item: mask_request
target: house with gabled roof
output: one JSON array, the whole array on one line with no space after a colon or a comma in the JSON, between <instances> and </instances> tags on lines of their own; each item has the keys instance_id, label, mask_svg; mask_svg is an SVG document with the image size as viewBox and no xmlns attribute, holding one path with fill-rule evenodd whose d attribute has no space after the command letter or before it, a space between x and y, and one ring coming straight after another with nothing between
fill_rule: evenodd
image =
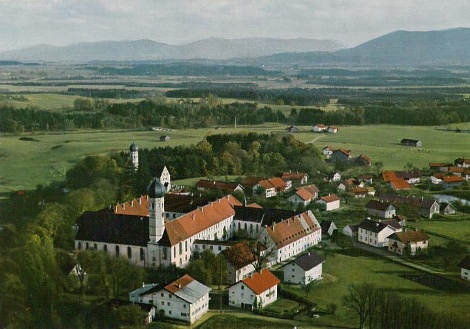
<instances>
[{"instance_id":1,"label":"house with gabled roof","mask_svg":"<svg viewBox=\"0 0 470 329\"><path fill-rule=\"evenodd\" d=\"M199 190L220 190L225 193L242 192L244 191L242 184L227 182L202 179L196 183L196 188Z\"/></svg>"},{"instance_id":2,"label":"house with gabled roof","mask_svg":"<svg viewBox=\"0 0 470 329\"><path fill-rule=\"evenodd\" d=\"M251 310L260 309L276 301L277 299L277 287L280 281L276 276L267 269L263 269L259 272L257 272L250 276L234 284L229 287L229 305L232 306Z\"/></svg>"},{"instance_id":3,"label":"house with gabled roof","mask_svg":"<svg viewBox=\"0 0 470 329\"><path fill-rule=\"evenodd\" d=\"M338 132L338 128L335 126L329 126L326 131L329 133L337 134L336 133Z\"/></svg>"},{"instance_id":4,"label":"house with gabled roof","mask_svg":"<svg viewBox=\"0 0 470 329\"><path fill-rule=\"evenodd\" d=\"M316 280L322 280L322 265L325 259L312 251L298 257L284 266L283 268L284 276L284 282L293 284L306 285Z\"/></svg>"},{"instance_id":5,"label":"house with gabled roof","mask_svg":"<svg viewBox=\"0 0 470 329\"><path fill-rule=\"evenodd\" d=\"M323 132L327 130L327 126L323 124L315 124L317 125L313 126L313 132Z\"/></svg>"},{"instance_id":6,"label":"house with gabled roof","mask_svg":"<svg viewBox=\"0 0 470 329\"><path fill-rule=\"evenodd\" d=\"M455 213L455 208L449 203L441 202L440 207L440 213L444 215L456 214Z\"/></svg>"},{"instance_id":7,"label":"house with gabled roof","mask_svg":"<svg viewBox=\"0 0 470 329\"><path fill-rule=\"evenodd\" d=\"M141 303L154 305L154 299L156 302L156 297L155 293L163 288L164 286L160 284L155 283L151 283L147 284L143 283L142 286L130 292L129 293L129 301L133 303Z\"/></svg>"},{"instance_id":8,"label":"house with gabled roof","mask_svg":"<svg viewBox=\"0 0 470 329\"><path fill-rule=\"evenodd\" d=\"M282 179L278 177L273 178L259 181L258 183L253 186L253 195L257 195L261 193L261 191L262 191L265 197L268 198L273 197L286 190L286 183Z\"/></svg>"},{"instance_id":9,"label":"house with gabled roof","mask_svg":"<svg viewBox=\"0 0 470 329\"><path fill-rule=\"evenodd\" d=\"M320 223L320 224L322 231L322 235L327 236L331 236L337 231L337 227L333 221L327 220L322 220Z\"/></svg>"},{"instance_id":10,"label":"house with gabled roof","mask_svg":"<svg viewBox=\"0 0 470 329\"><path fill-rule=\"evenodd\" d=\"M318 221L312 212L309 210L302 213L273 224L264 228L258 240L264 245L271 254L268 258L271 264L278 263L300 254L321 241L321 228Z\"/></svg>"},{"instance_id":11,"label":"house with gabled roof","mask_svg":"<svg viewBox=\"0 0 470 329\"><path fill-rule=\"evenodd\" d=\"M360 154L355 160L355 164L359 166L371 166L372 164L372 160L368 156L364 154Z\"/></svg>"},{"instance_id":12,"label":"house with gabled roof","mask_svg":"<svg viewBox=\"0 0 470 329\"><path fill-rule=\"evenodd\" d=\"M464 180L464 178L459 176L452 175L450 176L444 176L442 179L441 185L446 189L452 189L461 186Z\"/></svg>"},{"instance_id":13,"label":"house with gabled roof","mask_svg":"<svg viewBox=\"0 0 470 329\"><path fill-rule=\"evenodd\" d=\"M440 212L440 206L438 202L434 199L425 198L421 197L415 197L405 196L386 194L381 194L379 198L382 200L390 202L394 204L408 204L412 206L417 208L420 216L431 218L433 214Z\"/></svg>"},{"instance_id":14,"label":"house with gabled roof","mask_svg":"<svg viewBox=\"0 0 470 329\"><path fill-rule=\"evenodd\" d=\"M332 210L339 209L340 205L340 198L335 194L329 194L331 195L321 197L320 199L316 201L316 203L324 205L326 211L330 211Z\"/></svg>"},{"instance_id":15,"label":"house with gabled roof","mask_svg":"<svg viewBox=\"0 0 470 329\"><path fill-rule=\"evenodd\" d=\"M375 221L368 218L360 223L358 227L358 241L379 248L383 247L388 246L388 237L399 230L387 224L380 221Z\"/></svg>"},{"instance_id":16,"label":"house with gabled roof","mask_svg":"<svg viewBox=\"0 0 470 329\"><path fill-rule=\"evenodd\" d=\"M255 272L255 257L252 249L246 241L241 241L230 247L224 250L222 253L224 256L226 261L227 267L225 283L229 284L233 284L250 276Z\"/></svg>"},{"instance_id":17,"label":"house with gabled roof","mask_svg":"<svg viewBox=\"0 0 470 329\"><path fill-rule=\"evenodd\" d=\"M293 203L296 204L301 204L304 206L306 206L312 202L318 195L319 189L314 185L311 185L303 187L296 189L296 190L294 194L288 198L288 201Z\"/></svg>"},{"instance_id":18,"label":"house with gabled roof","mask_svg":"<svg viewBox=\"0 0 470 329\"><path fill-rule=\"evenodd\" d=\"M341 148L339 149L334 151L331 156L330 158L330 162L334 163L339 162L349 162L351 158L351 152L352 151Z\"/></svg>"},{"instance_id":19,"label":"house with gabled roof","mask_svg":"<svg viewBox=\"0 0 470 329\"><path fill-rule=\"evenodd\" d=\"M409 255L416 255L417 252L427 249L428 245L429 237L425 232L417 230L408 230L406 231L396 232L388 237L388 250L397 254L402 255L406 252L409 252Z\"/></svg>"},{"instance_id":20,"label":"house with gabled roof","mask_svg":"<svg viewBox=\"0 0 470 329\"><path fill-rule=\"evenodd\" d=\"M467 255L458 265L461 269L461 278L465 280L470 281L470 255Z\"/></svg>"},{"instance_id":21,"label":"house with gabled roof","mask_svg":"<svg viewBox=\"0 0 470 329\"><path fill-rule=\"evenodd\" d=\"M412 187L406 180L402 179L397 179L390 182L389 185L393 190L397 191L406 190L410 190Z\"/></svg>"},{"instance_id":22,"label":"house with gabled roof","mask_svg":"<svg viewBox=\"0 0 470 329\"><path fill-rule=\"evenodd\" d=\"M396 209L394 205L389 202L381 200L370 200L366 205L367 210L368 214L372 216L376 216L382 218L392 218L396 216Z\"/></svg>"},{"instance_id":23,"label":"house with gabled roof","mask_svg":"<svg viewBox=\"0 0 470 329\"><path fill-rule=\"evenodd\" d=\"M330 158L334 151L334 149L330 146L325 146L322 150L322 154L328 159Z\"/></svg>"},{"instance_id":24,"label":"house with gabled roof","mask_svg":"<svg viewBox=\"0 0 470 329\"><path fill-rule=\"evenodd\" d=\"M355 199L356 198L365 198L369 193L368 189L363 187L355 187L350 189L350 193L352 193Z\"/></svg>"},{"instance_id":25,"label":"house with gabled roof","mask_svg":"<svg viewBox=\"0 0 470 329\"><path fill-rule=\"evenodd\" d=\"M188 275L184 275L184 276L169 284L155 293L154 305L156 306L159 316L162 316L184 321L192 324L206 314L209 308L209 293L211 289L194 279Z\"/></svg>"},{"instance_id":26,"label":"house with gabled roof","mask_svg":"<svg viewBox=\"0 0 470 329\"><path fill-rule=\"evenodd\" d=\"M307 173L297 172L292 172L288 171L290 172L284 172L279 174L278 176L287 183L289 181L298 185L303 185L307 183L309 177Z\"/></svg>"}]
</instances>

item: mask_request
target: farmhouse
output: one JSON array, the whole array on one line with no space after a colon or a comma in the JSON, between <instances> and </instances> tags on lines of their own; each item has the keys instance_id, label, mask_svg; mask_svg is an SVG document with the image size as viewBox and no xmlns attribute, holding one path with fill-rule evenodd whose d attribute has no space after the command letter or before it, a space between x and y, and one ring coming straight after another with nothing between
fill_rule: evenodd
<instances>
[{"instance_id":1,"label":"farmhouse","mask_svg":"<svg viewBox=\"0 0 470 329\"><path fill-rule=\"evenodd\" d=\"M425 232L416 230L417 231L413 231L410 230L402 232L396 232L388 237L388 250L397 254L402 255L407 252L411 255L416 255L417 252L427 249L428 245L429 237Z\"/></svg>"},{"instance_id":2,"label":"farmhouse","mask_svg":"<svg viewBox=\"0 0 470 329\"><path fill-rule=\"evenodd\" d=\"M232 306L253 310L262 308L272 303L277 300L277 287L280 282L278 278L267 269L263 269L229 287L229 305Z\"/></svg>"},{"instance_id":3,"label":"farmhouse","mask_svg":"<svg viewBox=\"0 0 470 329\"><path fill-rule=\"evenodd\" d=\"M137 290L132 291L133 298L141 299L145 303L151 304L155 306L159 315L188 322L192 324L204 315L208 311L209 305L209 293L211 289L197 281L188 275L184 276L169 284L163 287L157 285L146 291L140 292Z\"/></svg>"},{"instance_id":4,"label":"farmhouse","mask_svg":"<svg viewBox=\"0 0 470 329\"><path fill-rule=\"evenodd\" d=\"M400 143L403 147L404 146L421 147L422 146L422 142L420 140L408 139L402 139Z\"/></svg>"},{"instance_id":5,"label":"farmhouse","mask_svg":"<svg viewBox=\"0 0 470 329\"><path fill-rule=\"evenodd\" d=\"M328 160L332 154L334 150L331 146L327 146L322 149L322 153Z\"/></svg>"},{"instance_id":6,"label":"farmhouse","mask_svg":"<svg viewBox=\"0 0 470 329\"><path fill-rule=\"evenodd\" d=\"M395 217L396 213L396 211L395 207L391 203L382 201L374 200L370 200L366 205L367 210L369 215L374 216L376 216L382 218L391 218Z\"/></svg>"},{"instance_id":7,"label":"farmhouse","mask_svg":"<svg viewBox=\"0 0 470 329\"><path fill-rule=\"evenodd\" d=\"M284 172L278 175L278 177L279 177L286 182L291 181L291 182L299 185L303 185L307 183L309 175L305 173L293 172ZM290 187L286 188L287 189Z\"/></svg>"},{"instance_id":8,"label":"farmhouse","mask_svg":"<svg viewBox=\"0 0 470 329\"><path fill-rule=\"evenodd\" d=\"M350 192L352 193L355 198L365 198L369 193L370 192L366 189L368 188L360 187L353 187L355 188L351 188Z\"/></svg>"},{"instance_id":9,"label":"farmhouse","mask_svg":"<svg viewBox=\"0 0 470 329\"><path fill-rule=\"evenodd\" d=\"M313 132L317 132L317 133L326 131L327 127L326 125L322 124L315 124L317 125L313 126Z\"/></svg>"},{"instance_id":10,"label":"farmhouse","mask_svg":"<svg viewBox=\"0 0 470 329\"><path fill-rule=\"evenodd\" d=\"M294 260L290 262L283 267L284 277L284 282L287 283L306 285L316 280L322 279L322 265L325 259L313 252L309 252L300 256Z\"/></svg>"},{"instance_id":11,"label":"farmhouse","mask_svg":"<svg viewBox=\"0 0 470 329\"><path fill-rule=\"evenodd\" d=\"M385 223L379 222L374 221L370 219L366 219L360 223L358 227L358 241L372 246L381 248L382 247L388 246L388 237L394 233L398 231L398 230L391 226Z\"/></svg>"},{"instance_id":12,"label":"farmhouse","mask_svg":"<svg viewBox=\"0 0 470 329\"><path fill-rule=\"evenodd\" d=\"M467 255L458 265L461 269L461 278L465 280L470 281L470 255Z\"/></svg>"},{"instance_id":13,"label":"farmhouse","mask_svg":"<svg viewBox=\"0 0 470 329\"><path fill-rule=\"evenodd\" d=\"M273 197L286 190L286 184L281 178L277 177L269 179L263 180L261 180L253 186L253 195L257 195L261 194L265 196L267 198Z\"/></svg>"},{"instance_id":14,"label":"farmhouse","mask_svg":"<svg viewBox=\"0 0 470 329\"><path fill-rule=\"evenodd\" d=\"M301 204L304 206L306 206L312 202L318 195L319 189L314 185L309 185L311 186L307 186L296 189L295 193L291 196L287 200L295 204Z\"/></svg>"},{"instance_id":15,"label":"farmhouse","mask_svg":"<svg viewBox=\"0 0 470 329\"><path fill-rule=\"evenodd\" d=\"M330 194L330 195L322 197L318 200L315 202L325 206L325 210L328 211L339 209L340 205L340 201L339 197L335 194Z\"/></svg>"},{"instance_id":16,"label":"farmhouse","mask_svg":"<svg viewBox=\"0 0 470 329\"><path fill-rule=\"evenodd\" d=\"M334 163L339 162L349 162L351 157L351 152L350 150L346 150L341 148L341 149L336 150L332 153L330 158L330 162Z\"/></svg>"},{"instance_id":17,"label":"farmhouse","mask_svg":"<svg viewBox=\"0 0 470 329\"><path fill-rule=\"evenodd\" d=\"M441 185L446 189L450 189L454 188L459 187L461 186L464 180L462 177L451 175L453 176L445 176L442 178Z\"/></svg>"},{"instance_id":18,"label":"farmhouse","mask_svg":"<svg viewBox=\"0 0 470 329\"><path fill-rule=\"evenodd\" d=\"M338 128L334 126L329 126L326 131L329 133L337 134L336 133L338 132Z\"/></svg>"},{"instance_id":19,"label":"farmhouse","mask_svg":"<svg viewBox=\"0 0 470 329\"><path fill-rule=\"evenodd\" d=\"M161 135L163 136L160 136L159 140L163 142L166 142L170 140L170 136L166 135Z\"/></svg>"}]
</instances>

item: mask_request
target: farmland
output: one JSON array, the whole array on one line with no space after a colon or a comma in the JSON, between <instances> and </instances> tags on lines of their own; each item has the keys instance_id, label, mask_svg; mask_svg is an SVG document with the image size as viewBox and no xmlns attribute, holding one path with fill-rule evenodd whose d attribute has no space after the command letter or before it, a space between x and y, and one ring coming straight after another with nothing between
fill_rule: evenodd
<instances>
[{"instance_id":1,"label":"farmland","mask_svg":"<svg viewBox=\"0 0 470 329\"><path fill-rule=\"evenodd\" d=\"M55 180L60 180L66 171L83 156L124 151L134 141L142 148L152 148L162 146L170 146L195 144L209 134L229 133L247 131L270 133L285 133L285 125L266 124L258 126L230 127L219 129L195 129L164 131L138 130L76 131L60 133L40 133L20 135L5 135L0 138L0 156L2 160L1 185L4 192L14 189L32 189L39 184L46 184ZM298 133L294 136L302 142L311 142L320 149L327 145L337 148L350 149L355 157L362 153L366 154L374 161L382 161L385 169L403 169L408 162L419 168L426 168L429 162L448 162L465 154L470 143L470 134L464 133L458 134L444 127L402 127L383 125L373 125L371 126L354 126L340 127L339 134L313 134L309 126L300 126L303 132ZM399 145L400 139L409 137L423 140L423 148L410 148ZM159 140L159 135L170 135L170 141L163 144ZM24 136L31 137L34 141L19 140ZM464 129L470 129L470 124L459 124Z\"/></svg>"}]
</instances>

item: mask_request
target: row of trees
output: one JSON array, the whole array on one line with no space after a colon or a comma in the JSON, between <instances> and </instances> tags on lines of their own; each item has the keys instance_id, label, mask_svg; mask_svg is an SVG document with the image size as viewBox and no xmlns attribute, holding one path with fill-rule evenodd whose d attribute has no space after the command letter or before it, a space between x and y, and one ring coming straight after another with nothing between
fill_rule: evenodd
<instances>
[{"instance_id":1,"label":"row of trees","mask_svg":"<svg viewBox=\"0 0 470 329\"><path fill-rule=\"evenodd\" d=\"M463 328L468 328L470 324L470 318L469 314L443 314L433 311L415 298L404 298L395 293L383 290L370 283L361 283L348 286L348 292L343 298L343 305L350 309L358 318L359 328L378 329L420 329L424 328L429 329L439 329L450 328L454 329Z\"/></svg>"}]
</instances>

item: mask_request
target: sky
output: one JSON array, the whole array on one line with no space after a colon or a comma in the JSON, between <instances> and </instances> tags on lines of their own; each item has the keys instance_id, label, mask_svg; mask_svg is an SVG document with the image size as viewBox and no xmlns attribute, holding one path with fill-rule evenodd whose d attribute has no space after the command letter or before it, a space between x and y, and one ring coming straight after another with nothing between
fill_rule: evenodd
<instances>
[{"instance_id":1,"label":"sky","mask_svg":"<svg viewBox=\"0 0 470 329\"><path fill-rule=\"evenodd\" d=\"M470 1L466 0L283 0L82 0L0 0L0 51L19 49L40 44L63 46L81 42L133 40L146 39L176 45L213 37L232 39L255 37L327 39L337 41L349 48L379 36L398 30L418 31L439 30L460 27L470 27Z\"/></svg>"}]
</instances>

